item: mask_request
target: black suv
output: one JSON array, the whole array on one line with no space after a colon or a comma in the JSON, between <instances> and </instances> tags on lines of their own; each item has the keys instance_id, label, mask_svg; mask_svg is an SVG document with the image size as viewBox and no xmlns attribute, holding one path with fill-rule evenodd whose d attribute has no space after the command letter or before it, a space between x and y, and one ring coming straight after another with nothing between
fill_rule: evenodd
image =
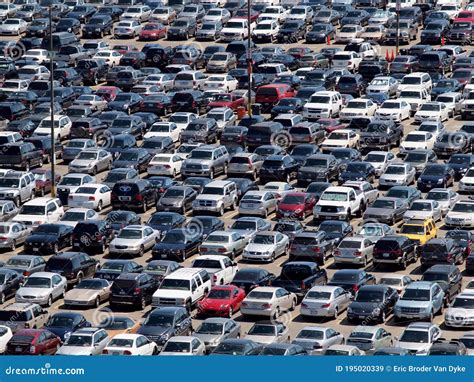
<instances>
[{"instance_id":1,"label":"black suv","mask_svg":"<svg viewBox=\"0 0 474 382\"><path fill-rule=\"evenodd\" d=\"M415 243L405 236L393 235L387 235L378 240L375 244L373 252L373 266L375 267L383 265L398 265L402 267L402 269L406 269L408 262L411 261L416 262L417 258L417 253L415 250Z\"/></svg>"},{"instance_id":2,"label":"black suv","mask_svg":"<svg viewBox=\"0 0 474 382\"><path fill-rule=\"evenodd\" d=\"M468 355L467 349L465 345L461 342L457 340L452 340L448 341L443 339L438 339L430 348L427 354L430 356L434 356L439 355L444 356L448 355L459 356L463 356Z\"/></svg>"},{"instance_id":3,"label":"black suv","mask_svg":"<svg viewBox=\"0 0 474 382\"><path fill-rule=\"evenodd\" d=\"M145 53L146 56L145 61L146 65L149 66L157 67L161 69L165 68L171 61L171 57L173 53L173 49L170 47L166 47L156 44L147 49Z\"/></svg>"},{"instance_id":4,"label":"black suv","mask_svg":"<svg viewBox=\"0 0 474 382\"><path fill-rule=\"evenodd\" d=\"M48 272L58 273L67 279L67 284L78 284L82 279L93 277L99 265L99 261L82 252L64 252L51 257L46 263L45 271Z\"/></svg>"},{"instance_id":5,"label":"black suv","mask_svg":"<svg viewBox=\"0 0 474 382\"><path fill-rule=\"evenodd\" d=\"M271 181L285 181L289 184L293 178L294 180L297 176L299 165L295 159L289 155L272 155L265 159L260 170L260 180L262 184Z\"/></svg>"},{"instance_id":6,"label":"black suv","mask_svg":"<svg viewBox=\"0 0 474 382\"><path fill-rule=\"evenodd\" d=\"M51 161L52 149L50 136L33 136L26 139L25 142L29 142L33 144L37 150L41 151L43 158L43 163L50 163ZM63 146L60 142L56 140L55 143L55 157L57 158L61 156L63 150Z\"/></svg>"},{"instance_id":7,"label":"black suv","mask_svg":"<svg viewBox=\"0 0 474 382\"><path fill-rule=\"evenodd\" d=\"M156 190L150 182L144 179L141 179L130 182L131 181L120 181L113 186L111 197L113 209L137 209L145 212L156 204L157 197Z\"/></svg>"},{"instance_id":8,"label":"black suv","mask_svg":"<svg viewBox=\"0 0 474 382\"><path fill-rule=\"evenodd\" d=\"M20 168L25 171L29 171L31 167L35 166L42 167L43 163L43 159L42 152L35 147L31 142L18 142L4 145L3 144L0 154L0 167L15 168Z\"/></svg>"},{"instance_id":9,"label":"black suv","mask_svg":"<svg viewBox=\"0 0 474 382\"><path fill-rule=\"evenodd\" d=\"M430 240L420 248L421 258L421 269L425 270L432 265L439 264L449 264L453 265L462 264L464 261L464 249L453 240L451 239L439 238L430 239Z\"/></svg>"},{"instance_id":10,"label":"black suv","mask_svg":"<svg viewBox=\"0 0 474 382\"><path fill-rule=\"evenodd\" d=\"M25 118L29 113L29 109L27 109L23 103L19 102L13 102L0 102L0 117L9 121L19 120Z\"/></svg>"},{"instance_id":11,"label":"black suv","mask_svg":"<svg viewBox=\"0 0 474 382\"><path fill-rule=\"evenodd\" d=\"M385 323L386 320L389 314L393 312L394 307L399 298L398 291L389 286L383 285L363 285L357 292L353 301L350 303L347 316L348 322L362 321L362 320L374 323L375 322ZM350 337L348 342L350 342Z\"/></svg>"},{"instance_id":12,"label":"black suv","mask_svg":"<svg viewBox=\"0 0 474 382\"><path fill-rule=\"evenodd\" d=\"M106 15L96 15L91 18L87 24L83 26L82 33L83 38L98 37L102 38L104 35L112 33L113 21L111 17Z\"/></svg>"},{"instance_id":13,"label":"black suv","mask_svg":"<svg viewBox=\"0 0 474 382\"><path fill-rule=\"evenodd\" d=\"M147 304L151 303L152 297L159 285L158 280L146 273L123 273L115 279L111 287L110 302L110 307L115 307L119 305L132 305L141 309L145 309Z\"/></svg>"},{"instance_id":14,"label":"black suv","mask_svg":"<svg viewBox=\"0 0 474 382\"><path fill-rule=\"evenodd\" d=\"M316 181L329 181L333 179L337 179L339 177L340 169L337 159L331 154L314 154L307 158L304 164L299 168L297 176L297 182L298 186L305 186Z\"/></svg>"},{"instance_id":15,"label":"black suv","mask_svg":"<svg viewBox=\"0 0 474 382\"><path fill-rule=\"evenodd\" d=\"M277 35L277 41L280 43L297 43L300 39L304 39L306 35L306 25L304 21L300 20L288 20L281 26Z\"/></svg>"},{"instance_id":16,"label":"black suv","mask_svg":"<svg viewBox=\"0 0 474 382\"><path fill-rule=\"evenodd\" d=\"M378 150L382 149L387 150L394 146L399 146L401 139L403 136L403 126L398 124L391 120L384 121L376 121L370 122L368 126L360 132L360 147L362 151Z\"/></svg>"},{"instance_id":17,"label":"black suv","mask_svg":"<svg viewBox=\"0 0 474 382\"><path fill-rule=\"evenodd\" d=\"M165 307L155 309L149 314L137 332L137 334L145 335L150 340L155 342L158 346L161 349L170 337L182 335L190 335L192 331L192 320L186 308L182 307Z\"/></svg>"},{"instance_id":18,"label":"black suv","mask_svg":"<svg viewBox=\"0 0 474 382\"><path fill-rule=\"evenodd\" d=\"M446 307L454 300L454 298L457 294L461 292L462 286L462 275L458 268L454 265L443 265L439 264L431 267L423 273L422 280L424 281L437 282L444 291L444 301Z\"/></svg>"},{"instance_id":19,"label":"black suv","mask_svg":"<svg viewBox=\"0 0 474 382\"><path fill-rule=\"evenodd\" d=\"M367 83L364 79L361 74L348 74L340 77L335 89L341 93L353 95L355 97L360 97L364 94L367 87Z\"/></svg>"},{"instance_id":20,"label":"black suv","mask_svg":"<svg viewBox=\"0 0 474 382\"><path fill-rule=\"evenodd\" d=\"M201 91L196 91L190 90L188 91L182 91L176 92L173 96L171 100L171 108L173 112L191 112L195 113L199 115L200 112L207 112L207 105L208 101Z\"/></svg>"},{"instance_id":21,"label":"black suv","mask_svg":"<svg viewBox=\"0 0 474 382\"><path fill-rule=\"evenodd\" d=\"M452 70L452 58L450 58L446 52L442 51L430 51L421 55L419 61L419 71L424 72L431 72L435 71L444 74L444 73Z\"/></svg>"},{"instance_id":22,"label":"black suv","mask_svg":"<svg viewBox=\"0 0 474 382\"><path fill-rule=\"evenodd\" d=\"M107 220L89 220L78 222L74 228L72 234L72 247L77 248L87 253L104 253L106 248L114 237L114 232L111 223Z\"/></svg>"},{"instance_id":23,"label":"black suv","mask_svg":"<svg viewBox=\"0 0 474 382\"><path fill-rule=\"evenodd\" d=\"M86 118L81 118L73 122L71 127L70 134L70 139L77 138L95 138L99 132L103 132L107 129L107 125L99 119L94 117L84 117Z\"/></svg>"},{"instance_id":24,"label":"black suv","mask_svg":"<svg viewBox=\"0 0 474 382\"><path fill-rule=\"evenodd\" d=\"M82 77L85 83L88 83L93 85L97 85L99 81L105 78L109 68L108 64L104 60L96 59L86 59L78 61L76 66L76 70Z\"/></svg>"},{"instance_id":25,"label":"black suv","mask_svg":"<svg viewBox=\"0 0 474 382\"><path fill-rule=\"evenodd\" d=\"M195 37L197 29L197 25L196 20L189 18L181 18L174 21L172 25L168 27L167 32L167 40L176 40L181 39L188 40L190 36Z\"/></svg>"}]
</instances>

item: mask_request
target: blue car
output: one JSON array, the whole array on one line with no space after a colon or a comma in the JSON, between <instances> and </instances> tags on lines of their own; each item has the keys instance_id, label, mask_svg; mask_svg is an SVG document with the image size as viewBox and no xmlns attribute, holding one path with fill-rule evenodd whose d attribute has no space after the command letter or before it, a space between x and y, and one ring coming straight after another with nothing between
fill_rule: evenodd
<instances>
[{"instance_id":1,"label":"blue car","mask_svg":"<svg viewBox=\"0 0 474 382\"><path fill-rule=\"evenodd\" d=\"M173 260L184 261L189 257L197 253L200 245L202 244L203 234L198 230L194 230L183 228L177 228L169 231L165 234L161 242L155 244L152 250L152 258L155 260Z\"/></svg>"},{"instance_id":2,"label":"blue car","mask_svg":"<svg viewBox=\"0 0 474 382\"><path fill-rule=\"evenodd\" d=\"M60 312L51 316L46 324L44 328L61 338L62 341L65 341L70 335L72 333L79 329L92 326L90 322L80 313L68 312Z\"/></svg>"},{"instance_id":3,"label":"blue car","mask_svg":"<svg viewBox=\"0 0 474 382\"><path fill-rule=\"evenodd\" d=\"M454 181L454 170L446 164L428 164L425 168L418 179L417 183L417 187L420 191L425 192L429 191L433 188L446 188L453 185Z\"/></svg>"}]
</instances>

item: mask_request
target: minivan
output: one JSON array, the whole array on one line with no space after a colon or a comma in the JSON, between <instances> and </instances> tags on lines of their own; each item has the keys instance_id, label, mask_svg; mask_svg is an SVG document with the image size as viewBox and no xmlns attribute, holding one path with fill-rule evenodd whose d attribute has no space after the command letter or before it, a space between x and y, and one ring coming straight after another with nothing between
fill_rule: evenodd
<instances>
[{"instance_id":1,"label":"minivan","mask_svg":"<svg viewBox=\"0 0 474 382\"><path fill-rule=\"evenodd\" d=\"M52 34L53 46L53 51L58 51L61 47L78 43L79 41L77 37L74 33L64 32L57 32ZM41 44L41 49L45 49L50 50L50 38L44 38Z\"/></svg>"},{"instance_id":2,"label":"minivan","mask_svg":"<svg viewBox=\"0 0 474 382\"><path fill-rule=\"evenodd\" d=\"M250 151L252 151L259 146L264 145L274 144L273 140L277 134L282 134L284 128L281 123L268 121L269 122L262 122L254 124L248 131L246 139L246 143Z\"/></svg>"}]
</instances>

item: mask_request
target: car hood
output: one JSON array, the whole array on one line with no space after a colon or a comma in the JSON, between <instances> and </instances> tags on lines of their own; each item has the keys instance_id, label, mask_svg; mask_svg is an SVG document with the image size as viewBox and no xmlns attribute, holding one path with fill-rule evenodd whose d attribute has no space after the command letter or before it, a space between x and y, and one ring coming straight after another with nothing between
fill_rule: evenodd
<instances>
[{"instance_id":1,"label":"car hood","mask_svg":"<svg viewBox=\"0 0 474 382\"><path fill-rule=\"evenodd\" d=\"M115 168L119 168L132 167L138 163L138 161L132 160L115 160L113 163L113 167Z\"/></svg>"},{"instance_id":2,"label":"car hood","mask_svg":"<svg viewBox=\"0 0 474 382\"><path fill-rule=\"evenodd\" d=\"M403 300L399 300L396 305L397 308L415 308L426 309L430 307L431 306L431 302L427 301L419 301Z\"/></svg>"},{"instance_id":3,"label":"car hood","mask_svg":"<svg viewBox=\"0 0 474 382\"><path fill-rule=\"evenodd\" d=\"M259 244L250 243L245 249L246 251L253 252L259 252L261 253L266 252L270 252L274 250L274 246L273 245Z\"/></svg>"},{"instance_id":4,"label":"car hood","mask_svg":"<svg viewBox=\"0 0 474 382\"><path fill-rule=\"evenodd\" d=\"M0 187L0 192L6 191L10 192L14 192L19 193L19 190L16 188Z\"/></svg>"},{"instance_id":5,"label":"car hood","mask_svg":"<svg viewBox=\"0 0 474 382\"><path fill-rule=\"evenodd\" d=\"M428 343L407 342L401 342L399 341L397 345L398 346L405 349L412 351L420 351L425 350L427 351L430 347L431 345Z\"/></svg>"},{"instance_id":6,"label":"car hood","mask_svg":"<svg viewBox=\"0 0 474 382\"><path fill-rule=\"evenodd\" d=\"M422 175L419 177L419 181L426 182L434 182L440 180L444 179L443 178L442 176L424 175Z\"/></svg>"},{"instance_id":7,"label":"car hood","mask_svg":"<svg viewBox=\"0 0 474 382\"><path fill-rule=\"evenodd\" d=\"M137 239L132 239L118 238L114 238L112 243L110 244L114 245L133 246L138 245L140 241Z\"/></svg>"},{"instance_id":8,"label":"car hood","mask_svg":"<svg viewBox=\"0 0 474 382\"><path fill-rule=\"evenodd\" d=\"M92 160L80 159L75 159L69 164L72 166L89 166L96 161Z\"/></svg>"},{"instance_id":9,"label":"car hood","mask_svg":"<svg viewBox=\"0 0 474 382\"><path fill-rule=\"evenodd\" d=\"M372 302L360 302L354 301L350 304L350 308L354 311L363 313L364 312L369 313L373 312L376 308L380 307L382 303Z\"/></svg>"},{"instance_id":10,"label":"car hood","mask_svg":"<svg viewBox=\"0 0 474 382\"><path fill-rule=\"evenodd\" d=\"M201 195L197 196L196 200L206 200L219 201L223 199L223 196L221 195Z\"/></svg>"},{"instance_id":11,"label":"car hood","mask_svg":"<svg viewBox=\"0 0 474 382\"><path fill-rule=\"evenodd\" d=\"M21 287L17 292L18 295L23 296L46 296L52 292L52 288L41 288L25 287Z\"/></svg>"},{"instance_id":12,"label":"car hood","mask_svg":"<svg viewBox=\"0 0 474 382\"><path fill-rule=\"evenodd\" d=\"M199 304L201 307L209 309L215 308L219 308L223 305L227 305L230 304L230 301L226 299L203 299Z\"/></svg>"},{"instance_id":13,"label":"car hood","mask_svg":"<svg viewBox=\"0 0 474 382\"><path fill-rule=\"evenodd\" d=\"M389 216L393 215L395 211L393 209L383 208L378 208L370 207L366 209L365 214L368 215L385 216Z\"/></svg>"},{"instance_id":14,"label":"car hood","mask_svg":"<svg viewBox=\"0 0 474 382\"><path fill-rule=\"evenodd\" d=\"M58 239L59 238L55 235L48 235L40 234L42 235L31 233L26 240L26 242L32 243L33 242L48 242L46 243L56 242Z\"/></svg>"},{"instance_id":15,"label":"car hood","mask_svg":"<svg viewBox=\"0 0 474 382\"><path fill-rule=\"evenodd\" d=\"M75 346L62 346L58 351L56 354L57 355L91 355L92 351L93 350L89 347Z\"/></svg>"},{"instance_id":16,"label":"car hood","mask_svg":"<svg viewBox=\"0 0 474 382\"><path fill-rule=\"evenodd\" d=\"M98 291L94 290L90 290L82 289L78 290L76 289L72 289L66 293L65 299L69 300L80 301L89 301L93 300L97 297L98 293Z\"/></svg>"},{"instance_id":17,"label":"car hood","mask_svg":"<svg viewBox=\"0 0 474 382\"><path fill-rule=\"evenodd\" d=\"M222 337L222 335L220 334L202 334L194 332L192 336L196 337L200 339L205 343L219 342L219 341Z\"/></svg>"},{"instance_id":18,"label":"car hood","mask_svg":"<svg viewBox=\"0 0 474 382\"><path fill-rule=\"evenodd\" d=\"M46 329L58 336L59 336L63 341L65 336L67 333L71 333L75 330L73 328L57 327L51 327L45 326L44 329Z\"/></svg>"}]
</instances>

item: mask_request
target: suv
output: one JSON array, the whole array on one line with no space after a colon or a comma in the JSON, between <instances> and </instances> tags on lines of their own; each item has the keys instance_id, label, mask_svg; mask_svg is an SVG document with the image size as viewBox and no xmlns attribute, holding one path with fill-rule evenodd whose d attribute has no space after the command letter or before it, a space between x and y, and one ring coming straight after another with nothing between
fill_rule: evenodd
<instances>
[{"instance_id":1,"label":"suv","mask_svg":"<svg viewBox=\"0 0 474 382\"><path fill-rule=\"evenodd\" d=\"M34 198L36 183L34 174L30 172L14 172L12 171L0 178L0 199L13 200L17 207L18 207L26 201Z\"/></svg>"},{"instance_id":2,"label":"suv","mask_svg":"<svg viewBox=\"0 0 474 382\"><path fill-rule=\"evenodd\" d=\"M188 312L183 307L172 306L174 307L165 307L153 310L147 317L137 332L137 333L145 336L152 341L154 341L160 349L163 347L170 337L182 335L190 335L192 331L192 320Z\"/></svg>"},{"instance_id":3,"label":"suv","mask_svg":"<svg viewBox=\"0 0 474 382\"><path fill-rule=\"evenodd\" d=\"M181 91L177 91L173 96L171 100L171 108L173 112L192 112L198 114L207 110L207 103L208 101L206 97L204 97L202 92L197 90L183 90Z\"/></svg>"},{"instance_id":4,"label":"suv","mask_svg":"<svg viewBox=\"0 0 474 382\"><path fill-rule=\"evenodd\" d=\"M304 186L316 181L329 181L332 179L339 177L340 167L335 157L330 154L314 154L307 158L304 164L298 169L297 182L299 186Z\"/></svg>"},{"instance_id":5,"label":"suv","mask_svg":"<svg viewBox=\"0 0 474 382\"><path fill-rule=\"evenodd\" d=\"M432 265L439 264L447 264L458 265L464 263L464 248L459 245L452 239L438 238L433 238L420 248L421 258L421 270L426 269Z\"/></svg>"},{"instance_id":6,"label":"suv","mask_svg":"<svg viewBox=\"0 0 474 382\"><path fill-rule=\"evenodd\" d=\"M95 272L98 268L99 264L98 260L93 259L86 254L81 252L63 252L49 258L45 267L45 272L51 272L56 273L66 278L68 285L72 285L80 283L83 278L89 278L94 276Z\"/></svg>"},{"instance_id":7,"label":"suv","mask_svg":"<svg viewBox=\"0 0 474 382\"><path fill-rule=\"evenodd\" d=\"M151 302L153 293L156 291L159 285L159 281L150 275L145 273L123 273L115 279L111 287L110 304L113 308L119 305L132 305L138 307L143 310L145 309L147 304Z\"/></svg>"},{"instance_id":8,"label":"suv","mask_svg":"<svg viewBox=\"0 0 474 382\"><path fill-rule=\"evenodd\" d=\"M426 319L430 322L432 322L435 314L442 312L444 301L444 294L443 290L439 284L435 282L421 281L417 281L410 284L406 287L401 299L397 301L394 310L394 317L395 321L403 319Z\"/></svg>"},{"instance_id":9,"label":"suv","mask_svg":"<svg viewBox=\"0 0 474 382\"><path fill-rule=\"evenodd\" d=\"M453 62L452 60L445 51L432 51L424 53L420 56L419 63L419 70L426 72L435 71L440 72L444 75L446 71L451 71Z\"/></svg>"},{"instance_id":10,"label":"suv","mask_svg":"<svg viewBox=\"0 0 474 382\"><path fill-rule=\"evenodd\" d=\"M206 270L197 268L181 268L164 278L158 290L153 295L152 306L156 307L161 306L183 306L191 313L193 306L208 294L212 286L211 278Z\"/></svg>"},{"instance_id":11,"label":"suv","mask_svg":"<svg viewBox=\"0 0 474 382\"><path fill-rule=\"evenodd\" d=\"M71 235L72 241L72 247L88 253L104 253L106 248L114 237L114 231L112 225L115 221L101 220L88 220L78 222L74 228Z\"/></svg>"},{"instance_id":12,"label":"suv","mask_svg":"<svg viewBox=\"0 0 474 382\"><path fill-rule=\"evenodd\" d=\"M440 337L442 332L438 325L427 323L410 323L401 334L399 339L395 345L397 347L407 350L409 355L427 355L432 346Z\"/></svg>"},{"instance_id":13,"label":"suv","mask_svg":"<svg viewBox=\"0 0 474 382\"><path fill-rule=\"evenodd\" d=\"M215 119L211 118L197 118L189 123L187 127L181 132L180 137L180 142L185 143L202 142L207 144L212 143L217 141L218 129L218 125Z\"/></svg>"},{"instance_id":14,"label":"suv","mask_svg":"<svg viewBox=\"0 0 474 382\"><path fill-rule=\"evenodd\" d=\"M399 234L408 238L414 242L418 247L425 244L429 240L437 236L437 228L432 218L424 220L410 220L405 223L400 227Z\"/></svg>"},{"instance_id":15,"label":"suv","mask_svg":"<svg viewBox=\"0 0 474 382\"><path fill-rule=\"evenodd\" d=\"M417 262L417 255L415 249L415 243L405 236L393 235L388 235L379 239L375 244L373 252L373 265L375 268L380 265L391 264L399 265L403 269L407 269L407 263L410 261Z\"/></svg>"},{"instance_id":16,"label":"suv","mask_svg":"<svg viewBox=\"0 0 474 382\"><path fill-rule=\"evenodd\" d=\"M191 176L208 176L213 180L215 173L221 173L226 174L229 161L229 155L225 146L215 145L202 145L192 150L190 154L182 164L181 173L183 178Z\"/></svg>"},{"instance_id":17,"label":"suv","mask_svg":"<svg viewBox=\"0 0 474 382\"><path fill-rule=\"evenodd\" d=\"M398 147L403 136L403 126L398 124L391 120L387 120L383 121L372 121L360 134L360 147L362 151L379 150L381 149L388 150L392 147Z\"/></svg>"},{"instance_id":18,"label":"suv","mask_svg":"<svg viewBox=\"0 0 474 382\"><path fill-rule=\"evenodd\" d=\"M17 168L23 169L25 171L29 171L31 167L35 166L42 167L43 163L43 157L42 152L35 147L32 142L16 142L11 144L3 145L2 148L0 158L0 167Z\"/></svg>"},{"instance_id":19,"label":"suv","mask_svg":"<svg viewBox=\"0 0 474 382\"><path fill-rule=\"evenodd\" d=\"M200 195L197 196L192 205L194 214L202 211L207 212L215 212L222 216L227 208L236 209L238 201L237 188L235 182L224 180L217 180L209 183L205 186Z\"/></svg>"},{"instance_id":20,"label":"suv","mask_svg":"<svg viewBox=\"0 0 474 382\"><path fill-rule=\"evenodd\" d=\"M82 31L83 38L88 38L92 37L92 38L96 36L102 38L104 35L112 33L113 21L111 17L106 15L95 15L90 19L88 23L83 26Z\"/></svg>"},{"instance_id":21,"label":"suv","mask_svg":"<svg viewBox=\"0 0 474 382\"><path fill-rule=\"evenodd\" d=\"M309 120L316 120L320 118L330 118L334 117L339 114L343 104L341 95L339 92L331 91L319 91L312 95L304 106L303 109L303 116Z\"/></svg>"},{"instance_id":22,"label":"suv","mask_svg":"<svg viewBox=\"0 0 474 382\"><path fill-rule=\"evenodd\" d=\"M93 85L97 85L99 81L105 77L108 71L109 67L105 60L99 59L84 59L78 61L76 67L76 71L81 75L84 80L84 82L88 82Z\"/></svg>"},{"instance_id":23,"label":"suv","mask_svg":"<svg viewBox=\"0 0 474 382\"><path fill-rule=\"evenodd\" d=\"M47 322L49 317L48 312L39 305L34 303L12 303L4 307L0 312L0 324L9 327L12 331L16 332L22 329L31 329L42 328Z\"/></svg>"},{"instance_id":24,"label":"suv","mask_svg":"<svg viewBox=\"0 0 474 382\"><path fill-rule=\"evenodd\" d=\"M326 260L332 253L335 248L335 242L329 239L325 231L303 231L295 235L291 243L288 261L296 261L301 259L305 259L309 261L313 261L321 265L324 265Z\"/></svg>"},{"instance_id":25,"label":"suv","mask_svg":"<svg viewBox=\"0 0 474 382\"><path fill-rule=\"evenodd\" d=\"M114 210L119 209L138 209L144 212L148 210L149 207L155 206L157 198L157 194L156 190L148 180L142 179L132 181L126 180L119 181L115 184L112 190L111 197L112 207Z\"/></svg>"},{"instance_id":26,"label":"suv","mask_svg":"<svg viewBox=\"0 0 474 382\"><path fill-rule=\"evenodd\" d=\"M444 303L446 307L452 302L457 294L461 292L462 286L462 275L459 269L454 265L447 265L437 264L439 265L434 265L424 272L422 278L423 281L437 282L443 290L445 299Z\"/></svg>"}]
</instances>

